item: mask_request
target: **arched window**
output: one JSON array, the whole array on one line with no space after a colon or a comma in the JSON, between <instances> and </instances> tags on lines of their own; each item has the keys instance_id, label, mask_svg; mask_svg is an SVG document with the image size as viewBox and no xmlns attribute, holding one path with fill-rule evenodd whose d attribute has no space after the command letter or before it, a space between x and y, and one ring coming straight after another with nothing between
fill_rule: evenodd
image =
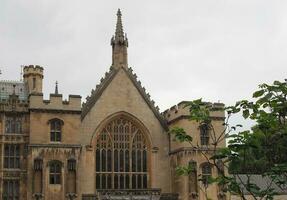
<instances>
[{"instance_id":1,"label":"arched window","mask_svg":"<svg viewBox=\"0 0 287 200\"><path fill-rule=\"evenodd\" d=\"M61 171L62 165L60 161L51 161L49 165L49 180L50 184L61 184Z\"/></svg>"},{"instance_id":2,"label":"arched window","mask_svg":"<svg viewBox=\"0 0 287 200\"><path fill-rule=\"evenodd\" d=\"M212 176L211 165L212 164L207 163L203 163L201 169L202 167L202 182L205 187L209 186L208 185L208 181L211 176Z\"/></svg>"},{"instance_id":3,"label":"arched window","mask_svg":"<svg viewBox=\"0 0 287 200\"><path fill-rule=\"evenodd\" d=\"M203 124L199 126L200 130L200 137L201 145L208 145L209 143L209 128L208 124Z\"/></svg>"},{"instance_id":4,"label":"arched window","mask_svg":"<svg viewBox=\"0 0 287 200\"><path fill-rule=\"evenodd\" d=\"M62 128L63 124L64 124L62 120L55 118L56 119L52 119L49 121L50 127L50 141L53 142L61 142L62 138Z\"/></svg>"},{"instance_id":5,"label":"arched window","mask_svg":"<svg viewBox=\"0 0 287 200\"><path fill-rule=\"evenodd\" d=\"M140 189L148 187L148 151L146 138L142 130L135 124L125 118L121 117L113 121L112 121L105 126L98 137L96 147L96 189Z\"/></svg>"}]
</instances>

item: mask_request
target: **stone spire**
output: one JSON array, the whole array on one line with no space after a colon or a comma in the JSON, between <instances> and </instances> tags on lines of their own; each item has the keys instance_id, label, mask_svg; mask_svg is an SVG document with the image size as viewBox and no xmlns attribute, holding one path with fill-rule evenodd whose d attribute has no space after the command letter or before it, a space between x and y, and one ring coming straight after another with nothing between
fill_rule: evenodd
<instances>
[{"instance_id":1,"label":"stone spire","mask_svg":"<svg viewBox=\"0 0 287 200\"><path fill-rule=\"evenodd\" d=\"M127 68L128 66L127 57L127 53L128 41L127 37L124 33L123 28L121 16L122 16L120 9L118 9L117 14L117 21L115 34L112 38L111 40L112 52L112 67L116 68L125 67Z\"/></svg>"},{"instance_id":2,"label":"stone spire","mask_svg":"<svg viewBox=\"0 0 287 200\"><path fill-rule=\"evenodd\" d=\"M59 94L58 91L58 81L56 81L55 84L55 94Z\"/></svg>"}]
</instances>

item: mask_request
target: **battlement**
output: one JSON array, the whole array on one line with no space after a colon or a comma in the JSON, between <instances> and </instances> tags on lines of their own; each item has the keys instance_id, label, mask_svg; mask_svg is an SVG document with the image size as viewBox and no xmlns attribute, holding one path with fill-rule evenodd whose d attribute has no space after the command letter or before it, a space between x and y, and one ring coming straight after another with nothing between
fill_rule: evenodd
<instances>
[{"instance_id":1,"label":"battlement","mask_svg":"<svg viewBox=\"0 0 287 200\"><path fill-rule=\"evenodd\" d=\"M189 107L185 105L189 102L187 101L183 101L179 103L166 110L162 113L167 121L170 123L171 123L174 121L184 118L188 118L190 112L189 111ZM217 111L212 111L210 114L212 118L217 119L222 119L222 121L225 117L225 115L224 111L219 110ZM206 102L206 104L211 104L213 108L223 108L225 104L221 103L216 103Z\"/></svg>"},{"instance_id":2,"label":"battlement","mask_svg":"<svg viewBox=\"0 0 287 200\"><path fill-rule=\"evenodd\" d=\"M43 94L31 94L29 98L29 108L35 110L50 110L62 112L60 111L81 111L81 96L79 95L69 95L69 99L64 101L61 94L50 94L50 96L49 100L44 100L43 98Z\"/></svg>"},{"instance_id":3,"label":"battlement","mask_svg":"<svg viewBox=\"0 0 287 200\"><path fill-rule=\"evenodd\" d=\"M43 70L44 71L43 67L42 67L38 65L30 65L28 66L24 66L23 72L24 74L23 73L24 78L30 75L40 75L42 78L43 74Z\"/></svg>"}]
</instances>

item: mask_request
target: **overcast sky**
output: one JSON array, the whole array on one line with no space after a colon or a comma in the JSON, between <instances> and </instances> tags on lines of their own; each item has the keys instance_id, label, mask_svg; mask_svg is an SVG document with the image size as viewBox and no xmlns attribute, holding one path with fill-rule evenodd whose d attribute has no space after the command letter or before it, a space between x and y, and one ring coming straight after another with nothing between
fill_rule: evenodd
<instances>
[{"instance_id":1,"label":"overcast sky","mask_svg":"<svg viewBox=\"0 0 287 200\"><path fill-rule=\"evenodd\" d=\"M59 81L59 90L66 98L68 94L80 94L85 99L111 65L111 51L110 40L115 30L117 8L121 8L124 28L129 40L129 64L134 70L145 87L162 111L183 100L189 100L202 97L207 101L222 102L228 105L233 104L240 99L248 99L259 84L264 82L271 83L274 79L283 81L287 73L287 1L265 0L155 0L136 1L132 0L122 1L70 0L0 0L0 67L2 72L1 79L20 79L20 65L38 64L45 68L44 86L45 98L54 91L55 81Z\"/></svg>"}]
</instances>

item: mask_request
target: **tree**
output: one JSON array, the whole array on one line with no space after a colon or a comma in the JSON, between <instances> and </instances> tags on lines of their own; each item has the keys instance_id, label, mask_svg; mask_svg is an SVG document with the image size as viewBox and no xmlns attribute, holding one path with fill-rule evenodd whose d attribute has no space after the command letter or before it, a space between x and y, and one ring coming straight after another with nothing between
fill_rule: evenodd
<instances>
[{"instance_id":1,"label":"tree","mask_svg":"<svg viewBox=\"0 0 287 200\"><path fill-rule=\"evenodd\" d=\"M208 162L214 165L219 173L216 177L208 178L210 183L214 182L218 184L223 192L228 192L238 195L242 199L246 199L243 192L246 191L255 199L272 199L276 193L274 185L281 187L287 184L287 125L286 121L287 113L287 82L274 81L272 85L264 84L259 85L259 90L253 93L254 101L242 100L237 102L234 106L230 106L222 108L216 108L200 99L189 102L185 105L189 108L190 114L190 120L196 120L200 125L205 124L213 131L212 143L210 147L211 154L202 153ZM238 127L243 127L239 124L232 127L229 123L230 117L241 111L244 118L253 120L257 123L252 129L237 133ZM225 128L223 132L217 133L211 123L210 112L215 111L218 109L224 109L228 115L223 125ZM185 132L183 128L175 127L170 132L178 142L183 142L187 141L192 145L192 137ZM260 188L251 178L250 174L259 174L263 177L268 177L269 181L266 188ZM190 174L193 170L191 166L178 166L177 171L179 175L185 175ZM229 141L227 148L218 148L218 143L226 137ZM242 180L238 173L246 174L245 180ZM224 166L231 174L227 175L224 171Z\"/></svg>"}]
</instances>

